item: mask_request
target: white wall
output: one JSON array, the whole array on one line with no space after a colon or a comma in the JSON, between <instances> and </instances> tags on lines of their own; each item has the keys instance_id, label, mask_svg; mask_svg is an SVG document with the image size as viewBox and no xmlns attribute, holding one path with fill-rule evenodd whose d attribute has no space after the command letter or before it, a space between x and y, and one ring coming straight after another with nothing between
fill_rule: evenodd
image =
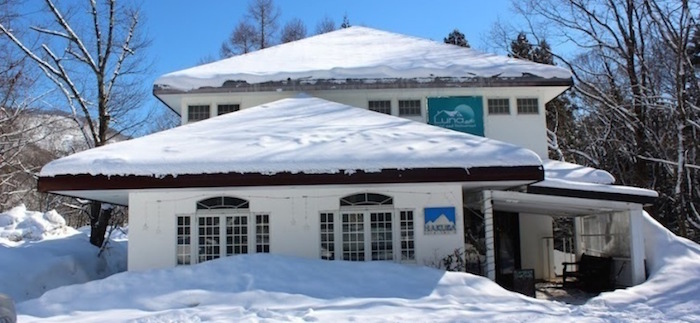
<instances>
[{"instance_id":1,"label":"white wall","mask_svg":"<svg viewBox=\"0 0 700 323\"><path fill-rule=\"evenodd\" d=\"M398 115L398 100L414 100L418 99L422 100L423 115L419 117L409 117L409 119L426 122L427 97L470 96L483 96L485 136L518 145L532 150L542 157L547 157L547 145L545 111L544 104L566 89L566 87L500 87L474 88L449 88L403 89L356 90L333 90L311 91L310 95L336 102L358 107L367 108L369 100L392 100L392 115ZM285 98L294 97L299 93L280 91L278 92L244 92L174 95L175 100L166 100L172 104L179 102L179 108L182 113L182 124L187 123L187 105L210 105L210 116L216 116L216 105L221 104L238 104L244 109ZM488 115L487 98L510 98L510 115ZM516 98L538 98L539 104L539 114L517 114Z\"/></svg>"},{"instance_id":2,"label":"white wall","mask_svg":"<svg viewBox=\"0 0 700 323\"><path fill-rule=\"evenodd\" d=\"M543 238L553 236L552 221L552 217L545 215L540 215L520 213L519 217L520 229L521 268L526 269L535 269L535 279L545 279L544 275L550 271L544 267L547 265L548 255L545 254L543 246L544 242Z\"/></svg>"},{"instance_id":3,"label":"white wall","mask_svg":"<svg viewBox=\"0 0 700 323\"><path fill-rule=\"evenodd\" d=\"M194 189L146 190L129 194L129 219L130 223L128 265L129 271L172 267L176 265L176 215L193 215L196 211L196 201L211 197L226 195L249 200L251 213L263 212L270 214L270 253L320 259L319 213L325 211L339 211L339 197L362 192L374 192L393 196L395 209L414 209L416 264L428 264L434 262L456 249L463 247L463 231L461 186L457 184L395 184L390 185L321 185L315 186ZM423 235L424 220L423 207L441 207L454 206L456 210L457 233L447 235ZM394 254L398 255L399 246L394 243ZM394 222L398 222L398 213L394 212Z\"/></svg>"}]
</instances>

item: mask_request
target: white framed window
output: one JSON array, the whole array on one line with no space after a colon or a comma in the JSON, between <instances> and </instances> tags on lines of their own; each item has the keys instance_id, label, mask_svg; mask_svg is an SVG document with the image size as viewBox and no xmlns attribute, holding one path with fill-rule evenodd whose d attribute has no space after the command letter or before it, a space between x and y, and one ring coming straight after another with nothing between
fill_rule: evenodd
<instances>
[{"instance_id":1,"label":"white framed window","mask_svg":"<svg viewBox=\"0 0 700 323\"><path fill-rule=\"evenodd\" d=\"M393 209L393 197L376 193L359 193L340 198L340 242L342 246L342 260L356 261L375 260L394 260Z\"/></svg>"},{"instance_id":2,"label":"white framed window","mask_svg":"<svg viewBox=\"0 0 700 323\"><path fill-rule=\"evenodd\" d=\"M248 215L244 214L245 215L226 216L226 256L230 256L240 254L247 254L249 242L248 239Z\"/></svg>"},{"instance_id":3,"label":"white framed window","mask_svg":"<svg viewBox=\"0 0 700 323\"><path fill-rule=\"evenodd\" d=\"M392 212L370 212L371 246L371 260L393 260L393 239L392 216Z\"/></svg>"},{"instance_id":4,"label":"white framed window","mask_svg":"<svg viewBox=\"0 0 700 323\"><path fill-rule=\"evenodd\" d=\"M361 261L392 261L415 262L415 234L414 209L394 209L393 197L382 194L366 192L345 196L339 199L339 212L329 211L320 212L320 258L328 260Z\"/></svg>"},{"instance_id":5,"label":"white framed window","mask_svg":"<svg viewBox=\"0 0 700 323\"><path fill-rule=\"evenodd\" d=\"M518 114L539 114L539 108L538 99L536 98L519 98L515 101L517 101L517 108Z\"/></svg>"},{"instance_id":6,"label":"white framed window","mask_svg":"<svg viewBox=\"0 0 700 323\"><path fill-rule=\"evenodd\" d=\"M343 243L342 258L343 260L356 261L365 261L365 221L363 212L351 212L349 213L342 213L342 239Z\"/></svg>"},{"instance_id":7,"label":"white framed window","mask_svg":"<svg viewBox=\"0 0 700 323\"><path fill-rule=\"evenodd\" d=\"M507 98L490 98L487 100L488 110L489 115L510 115L510 103L509 105L510 100Z\"/></svg>"},{"instance_id":8,"label":"white framed window","mask_svg":"<svg viewBox=\"0 0 700 323\"><path fill-rule=\"evenodd\" d=\"M256 224L256 253L270 253L270 242L269 219L269 214L255 214Z\"/></svg>"},{"instance_id":9,"label":"white framed window","mask_svg":"<svg viewBox=\"0 0 700 323\"><path fill-rule=\"evenodd\" d=\"M335 214L328 212L321 212L320 215L320 235L321 259L328 260L335 260L335 231L334 220Z\"/></svg>"},{"instance_id":10,"label":"white framed window","mask_svg":"<svg viewBox=\"0 0 700 323\"><path fill-rule=\"evenodd\" d=\"M414 221L414 215L413 210L399 210L400 232L401 261L415 261L415 247L414 230L415 226Z\"/></svg>"},{"instance_id":11,"label":"white framed window","mask_svg":"<svg viewBox=\"0 0 700 323\"><path fill-rule=\"evenodd\" d=\"M240 105L238 104L220 104L218 105L217 106L217 114L218 116L229 113L239 111L240 109Z\"/></svg>"},{"instance_id":12,"label":"white framed window","mask_svg":"<svg viewBox=\"0 0 700 323\"><path fill-rule=\"evenodd\" d=\"M219 216L199 216L197 220L198 224L198 262L201 262L216 259L221 257L221 235L220 228L221 224Z\"/></svg>"},{"instance_id":13,"label":"white framed window","mask_svg":"<svg viewBox=\"0 0 700 323\"><path fill-rule=\"evenodd\" d=\"M399 112L399 116L421 116L421 100L399 100L398 102Z\"/></svg>"},{"instance_id":14,"label":"white framed window","mask_svg":"<svg viewBox=\"0 0 700 323\"><path fill-rule=\"evenodd\" d=\"M191 264L191 216L177 216L177 240L176 253L177 265L187 265Z\"/></svg>"},{"instance_id":15,"label":"white framed window","mask_svg":"<svg viewBox=\"0 0 700 323\"><path fill-rule=\"evenodd\" d=\"M392 114L391 109L391 101L389 100L370 100L368 103L368 108L373 111L390 115Z\"/></svg>"},{"instance_id":16,"label":"white framed window","mask_svg":"<svg viewBox=\"0 0 700 323\"><path fill-rule=\"evenodd\" d=\"M209 118L210 116L210 109L209 105L189 105L188 108L188 122L194 122L204 120Z\"/></svg>"},{"instance_id":17,"label":"white framed window","mask_svg":"<svg viewBox=\"0 0 700 323\"><path fill-rule=\"evenodd\" d=\"M255 252L267 254L270 250L270 213L264 213L250 214L249 209L249 202L243 199L227 196L219 196L196 201L196 214L184 216L177 216L176 225L176 263L182 265L202 262L222 257Z\"/></svg>"}]
</instances>

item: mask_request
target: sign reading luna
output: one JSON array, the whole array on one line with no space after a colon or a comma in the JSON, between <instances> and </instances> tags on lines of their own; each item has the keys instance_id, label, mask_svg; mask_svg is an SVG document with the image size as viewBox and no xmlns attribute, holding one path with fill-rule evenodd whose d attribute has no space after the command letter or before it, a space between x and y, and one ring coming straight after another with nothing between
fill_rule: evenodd
<instances>
[{"instance_id":1,"label":"sign reading luna","mask_svg":"<svg viewBox=\"0 0 700 323\"><path fill-rule=\"evenodd\" d=\"M425 219L424 230L424 234L456 234L456 218L455 207L437 207L435 208L424 208L424 215Z\"/></svg>"},{"instance_id":2,"label":"sign reading luna","mask_svg":"<svg viewBox=\"0 0 700 323\"><path fill-rule=\"evenodd\" d=\"M437 126L480 136L484 135L483 101L481 96L471 96L469 97L450 97L428 98L428 123Z\"/></svg>"}]
</instances>

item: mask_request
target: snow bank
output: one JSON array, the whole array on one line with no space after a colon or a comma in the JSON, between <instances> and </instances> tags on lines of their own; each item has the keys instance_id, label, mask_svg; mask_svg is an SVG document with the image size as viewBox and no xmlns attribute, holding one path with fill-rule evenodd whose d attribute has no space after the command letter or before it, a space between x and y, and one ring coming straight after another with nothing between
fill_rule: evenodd
<instances>
[{"instance_id":1,"label":"snow bank","mask_svg":"<svg viewBox=\"0 0 700 323\"><path fill-rule=\"evenodd\" d=\"M229 257L192 266L144 272L129 272L81 285L61 288L49 292L40 298L19 304L17 308L25 322L71 313L71 320L85 320L112 317L115 322L136 319L153 322L178 321L218 321L222 322L267 320L276 321L415 321L444 321L492 318L496 321L503 320L511 321L535 315L544 317L565 315L569 312L565 307L511 293L485 278L468 274L446 272L427 267L402 265L383 262L339 262L297 258L266 254Z\"/></svg>"},{"instance_id":2,"label":"snow bank","mask_svg":"<svg viewBox=\"0 0 700 323\"><path fill-rule=\"evenodd\" d=\"M507 291L485 278L464 273L452 273L425 267L382 262L346 262L306 259L266 254L240 255L194 265L142 272L126 272L88 283L52 289L38 298L19 303L17 307L22 322L120 322L134 320L145 322L174 322L288 321L431 322L478 321L538 322L665 321L700 321L700 246L675 236L647 215L644 222L649 280L636 287L605 293L580 306L533 299ZM73 235L66 238L29 243L37 249L45 249L60 240L69 245L55 247L76 254L80 248L72 246L81 235ZM11 257L8 263L29 268L46 266L42 254L27 256L29 266ZM34 277L59 280L53 270ZM5 254L0 254L0 259L7 259Z\"/></svg>"},{"instance_id":3,"label":"snow bank","mask_svg":"<svg viewBox=\"0 0 700 323\"><path fill-rule=\"evenodd\" d=\"M112 240L102 257L97 256L99 250L89 243L88 236L66 225L63 217L53 210L45 213L29 211L22 205L0 214L0 293L7 294L17 302L38 297L48 290L67 285L80 283L103 278L126 269L126 240Z\"/></svg>"},{"instance_id":4,"label":"snow bank","mask_svg":"<svg viewBox=\"0 0 700 323\"><path fill-rule=\"evenodd\" d=\"M635 313L634 315L610 316L620 320L632 320L636 317L640 317L650 321L677 321L700 322L700 246L692 241L677 236L664 227L645 212L645 224L644 228L645 240L646 263L649 276L648 280L643 284L623 290L605 293L587 303L587 309L597 312L611 310L623 313Z\"/></svg>"},{"instance_id":5,"label":"snow bank","mask_svg":"<svg viewBox=\"0 0 700 323\"><path fill-rule=\"evenodd\" d=\"M0 214L0 244L10 244L26 241L37 241L49 238L61 237L78 233L75 229L67 226L64 218L54 210L43 213L42 212L28 211L24 205L20 205L6 212Z\"/></svg>"}]
</instances>

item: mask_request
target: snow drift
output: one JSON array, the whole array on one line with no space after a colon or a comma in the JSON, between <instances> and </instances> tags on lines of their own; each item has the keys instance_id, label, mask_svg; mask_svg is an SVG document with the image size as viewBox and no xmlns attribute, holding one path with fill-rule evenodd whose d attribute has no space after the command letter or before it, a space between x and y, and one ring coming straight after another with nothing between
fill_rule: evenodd
<instances>
[{"instance_id":1,"label":"snow drift","mask_svg":"<svg viewBox=\"0 0 700 323\"><path fill-rule=\"evenodd\" d=\"M464 273L454 273L421 266L379 262L337 262L264 254L243 255L206 262L197 265L142 272L126 272L83 284L54 288L38 298L17 303L21 322L43 321L56 322L119 322L133 320L144 322L263 321L349 321L376 322L417 321L443 322L454 321L555 321L559 322L604 321L700 321L700 246L672 234L649 216L644 215L647 261L650 277L644 284L623 290L604 293L581 306L534 299L507 291L485 278ZM78 233L58 239L48 239L0 246L0 276L13 278L0 280L0 292L24 290L27 285L38 285L32 280L41 278L47 283L65 282L69 272L57 270L56 251L60 249L63 257L77 257L68 262L75 264L94 262L95 256L80 258L88 238ZM29 279L22 280L19 272L25 272ZM43 268L43 272L34 272L31 268ZM75 268L74 273L91 271Z\"/></svg>"},{"instance_id":2,"label":"snow drift","mask_svg":"<svg viewBox=\"0 0 700 323\"><path fill-rule=\"evenodd\" d=\"M65 285L82 283L103 278L126 269L126 240L112 240L102 257L97 257L99 249L90 244L87 235L65 224L65 219L55 211L43 212L29 211L22 205L0 214L0 293L7 294L17 302L41 296L46 291Z\"/></svg>"}]
</instances>

